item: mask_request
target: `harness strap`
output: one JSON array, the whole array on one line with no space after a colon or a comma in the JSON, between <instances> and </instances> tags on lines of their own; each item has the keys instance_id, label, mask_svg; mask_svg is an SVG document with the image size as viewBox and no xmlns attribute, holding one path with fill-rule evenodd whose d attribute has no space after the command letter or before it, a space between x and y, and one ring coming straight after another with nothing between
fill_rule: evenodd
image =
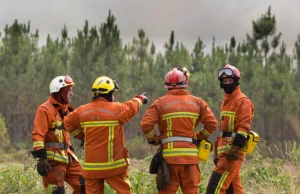
<instances>
[{"instance_id":1,"label":"harness strap","mask_svg":"<svg viewBox=\"0 0 300 194\"><path fill-rule=\"evenodd\" d=\"M44 143L44 146L47 147L51 147L55 148L64 149L65 150L69 148L69 146L67 144L55 142L48 142Z\"/></svg>"}]
</instances>

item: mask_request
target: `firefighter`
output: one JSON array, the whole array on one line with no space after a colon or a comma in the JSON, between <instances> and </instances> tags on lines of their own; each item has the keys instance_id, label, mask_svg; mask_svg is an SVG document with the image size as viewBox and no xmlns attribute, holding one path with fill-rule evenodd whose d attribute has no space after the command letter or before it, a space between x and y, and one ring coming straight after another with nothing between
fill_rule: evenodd
<instances>
[{"instance_id":1,"label":"firefighter","mask_svg":"<svg viewBox=\"0 0 300 194\"><path fill-rule=\"evenodd\" d=\"M73 94L72 89L74 82L68 74L67 76L59 76L54 78L51 82L49 87L50 91L50 95L47 101L40 105L36 112L34 123L34 129L32 133L32 138L34 149L31 153L36 158L38 158L37 169L38 173L42 176L44 187L46 188L50 185L55 185L53 194L65 194L64 182L67 182L73 189L73 194L85 194L85 189L84 180L82 176L82 167L80 164L78 159L75 154L70 141L69 133L63 129L63 121L66 115L68 115L74 109L69 106L70 101Z\"/></svg>"},{"instance_id":2,"label":"firefighter","mask_svg":"<svg viewBox=\"0 0 300 194\"><path fill-rule=\"evenodd\" d=\"M163 174L169 173L170 177L169 182L166 177L163 181L159 170L157 171L156 180L158 190L160 194L167 193L176 193L179 187L180 186L183 193L198 193L198 186L200 182L200 170L198 165L199 161L197 154L198 152L196 144L203 139L207 139L217 127L217 122L211 110L205 101L190 94L186 89L188 85L188 80L189 74L186 68L181 69L175 68L166 74L164 82L164 87L168 89L166 95L159 98L154 101L147 110L140 123L143 132L149 144L151 144L155 146L161 144L158 152L162 152L163 160L166 163L167 169L162 169ZM203 123L203 129L198 132L193 131L199 123ZM156 134L153 126L157 123L160 135ZM165 181L167 185L163 185Z\"/></svg>"},{"instance_id":3,"label":"firefighter","mask_svg":"<svg viewBox=\"0 0 300 194\"><path fill-rule=\"evenodd\" d=\"M207 187L206 194L215 194L213 193L222 194L243 194L244 192L241 184L240 169L245 158L246 153L240 149L247 143L247 136L250 131L252 120L254 113L254 106L248 97L242 93L239 84L239 80L242 78L238 69L231 65L228 64L219 70L218 77L220 81L220 86L225 92L223 101L221 105L220 123L219 121L220 129L220 134L215 143L215 162L216 166L211 176Z\"/></svg>"},{"instance_id":4,"label":"firefighter","mask_svg":"<svg viewBox=\"0 0 300 194\"><path fill-rule=\"evenodd\" d=\"M87 194L104 194L104 180L117 192L123 194L127 194L131 193L132 188L128 178L128 174L129 156L128 151L125 147L124 130L123 125L131 120L139 110L142 105L147 103L147 98L145 94L139 95L124 103L114 102L114 93L118 88L117 82L106 76L101 76L96 79L92 87L93 98L91 102L78 108L67 117L64 122L64 126L67 131L76 138L84 140L84 150L83 173L86 183L86 190Z\"/></svg>"}]
</instances>

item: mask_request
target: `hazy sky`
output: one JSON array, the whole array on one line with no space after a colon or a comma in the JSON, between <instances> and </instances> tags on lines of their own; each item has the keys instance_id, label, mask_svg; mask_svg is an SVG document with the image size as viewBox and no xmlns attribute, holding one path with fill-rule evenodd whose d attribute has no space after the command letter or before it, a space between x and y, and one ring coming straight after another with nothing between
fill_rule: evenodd
<instances>
[{"instance_id":1,"label":"hazy sky","mask_svg":"<svg viewBox=\"0 0 300 194\"><path fill-rule=\"evenodd\" d=\"M40 34L40 43L44 44L48 32L53 38L60 37L61 30L65 23L68 28L70 37L75 36L78 29L82 29L86 19L93 25L101 26L99 25L105 21L110 8L117 19L116 22L120 29L123 43L130 42L137 34L138 29L143 28L151 41L153 41L159 51L163 51L163 45L169 38L171 30L175 30L175 40L183 43L191 51L199 35L204 42L208 51L211 47L212 41L212 37L215 36L217 44L223 44L229 41L232 36L235 36L237 40L245 40L247 32L251 34L252 28L252 20L257 18L267 11L269 5L272 5L272 13L276 15L277 21L277 32L283 32L282 40L286 41L288 52L291 53L297 36L300 32L300 0L190 0L25 0L0 0L0 29L2 30L6 24L10 24L16 19L26 24L30 20L32 30L38 29Z\"/></svg>"}]
</instances>

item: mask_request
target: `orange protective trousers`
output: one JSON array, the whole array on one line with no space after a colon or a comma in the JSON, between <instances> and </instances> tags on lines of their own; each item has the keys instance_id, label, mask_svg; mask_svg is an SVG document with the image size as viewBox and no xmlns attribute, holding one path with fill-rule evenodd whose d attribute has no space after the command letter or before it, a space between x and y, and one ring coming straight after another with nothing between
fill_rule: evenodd
<instances>
[{"instance_id":1,"label":"orange protective trousers","mask_svg":"<svg viewBox=\"0 0 300 194\"><path fill-rule=\"evenodd\" d=\"M51 170L48 174L48 176L42 176L43 180L44 187L47 188L49 184L50 185L55 185L58 187L64 186L64 182L67 182L73 189L73 194L80 194L81 192L81 187L85 188L84 187L84 180L82 176L82 166L75 160L71 157L69 157L69 164L62 164L55 161L48 161L51 166Z\"/></svg>"},{"instance_id":2,"label":"orange protective trousers","mask_svg":"<svg viewBox=\"0 0 300 194\"><path fill-rule=\"evenodd\" d=\"M128 177L126 170L125 172L116 176L111 177L107 178L86 179L85 180L86 190L86 194L104 194L104 181L106 181L117 193L122 194L131 194L132 192L132 187Z\"/></svg>"},{"instance_id":3,"label":"orange protective trousers","mask_svg":"<svg viewBox=\"0 0 300 194\"><path fill-rule=\"evenodd\" d=\"M180 186L183 193L186 194L198 194L198 186L200 182L200 176L201 178L200 170L198 164L185 164L187 165L181 164L167 164L168 168L169 168L170 176L171 183L168 185L166 190L157 192L160 194L175 194L178 190L179 186Z\"/></svg>"},{"instance_id":4,"label":"orange protective trousers","mask_svg":"<svg viewBox=\"0 0 300 194\"><path fill-rule=\"evenodd\" d=\"M215 168L209 181L208 186L206 192L206 194L244 194L244 191L241 183L240 172L241 167L244 160L240 159L235 161L229 161L224 157L223 157L219 159L219 160L216 167Z\"/></svg>"}]
</instances>

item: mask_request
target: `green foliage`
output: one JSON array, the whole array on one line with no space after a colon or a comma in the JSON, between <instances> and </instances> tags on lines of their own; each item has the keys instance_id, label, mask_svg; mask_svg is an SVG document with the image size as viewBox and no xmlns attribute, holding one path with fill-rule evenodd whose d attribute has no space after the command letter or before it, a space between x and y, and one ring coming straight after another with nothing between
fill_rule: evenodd
<instances>
[{"instance_id":1,"label":"green foliage","mask_svg":"<svg viewBox=\"0 0 300 194\"><path fill-rule=\"evenodd\" d=\"M285 149L286 147L285 153L286 159L294 165L296 166L300 166L300 149L297 145L295 141L294 142L290 142L290 141L285 143Z\"/></svg>"},{"instance_id":2,"label":"green foliage","mask_svg":"<svg viewBox=\"0 0 300 194\"><path fill-rule=\"evenodd\" d=\"M187 90L193 95L203 98L208 104L218 119L219 109L224 93L217 78L218 70L228 63L238 67L243 78L240 82L241 89L251 100L256 108L252 128L269 144L286 140L299 140L300 102L298 96L300 85L300 74L293 64L299 64L299 36L295 44L295 52L293 57L286 53L287 49L284 42L280 43L281 33L276 34L276 18L271 12L271 6L267 12L252 22L253 31L251 36L247 34L246 40L239 42L233 37L224 45L216 45L214 36L212 42L212 50L209 54L204 53L205 45L199 36L195 42L194 48L191 53L184 44L176 40L175 32L171 31L170 36L164 45L165 50L161 53L156 51L156 46L147 35L145 29L139 29L131 42L124 45L120 37L121 32L117 24L117 19L110 10L105 21L98 26L91 26L87 20L75 37L68 37L68 27L63 26L60 38L52 38L48 35L45 46L37 47L39 39L38 31L31 33L30 23L26 24L19 23L17 20L4 28L1 38L0 51L0 107L1 113L4 118L10 142L14 148L19 149L31 146L30 136L32 131L35 112L39 104L46 100L49 94L48 85L55 76L69 74L75 81L74 94L71 104L75 108L91 101L91 86L97 77L105 75L117 80L121 89L115 93L116 101L125 102L137 94L147 92L149 104L143 107L133 120L124 126L127 142L132 157L141 158L146 156L150 150L148 146L139 147L130 142L142 143L144 137L137 137L140 132L140 121L148 106L157 98L165 94L167 90L163 87L165 74L175 67L187 67L191 72ZM281 142L280 149L285 150L285 145ZM279 52L275 50L280 45Z\"/></svg>"},{"instance_id":3,"label":"green foliage","mask_svg":"<svg viewBox=\"0 0 300 194\"><path fill-rule=\"evenodd\" d=\"M1 114L0 112L0 148L4 148L5 149L9 148L9 146L10 142L8 137L7 130L5 122L5 119Z\"/></svg>"},{"instance_id":4,"label":"green foliage","mask_svg":"<svg viewBox=\"0 0 300 194\"><path fill-rule=\"evenodd\" d=\"M40 176L36 173L32 167L23 167L15 165L10 165L5 168L0 170L0 193L4 193L17 194L21 193L24 194L34 194L47 193L51 194L52 193L51 188L50 186L47 192L43 187L42 181Z\"/></svg>"},{"instance_id":5,"label":"green foliage","mask_svg":"<svg viewBox=\"0 0 300 194\"><path fill-rule=\"evenodd\" d=\"M269 158L265 159L260 155L256 153L253 157L251 161L246 163L247 167L242 174L243 185L245 185L245 189L251 192L260 193L263 191L254 188L271 188L275 191L279 191L282 193L289 193L291 186L291 178L288 173L283 170L283 160L277 159L271 159Z\"/></svg>"},{"instance_id":6,"label":"green foliage","mask_svg":"<svg viewBox=\"0 0 300 194\"><path fill-rule=\"evenodd\" d=\"M273 158L262 156L259 150L255 151L254 154L245 161L241 170L242 183L246 193L260 194L261 193L271 193L269 194L282 193L297 194L299 189L300 177L299 161L300 153L295 142L292 143L286 142L288 149L286 150L287 156L282 159L273 156ZM22 193L26 194L33 193L47 193L43 188L42 179L33 168L35 163L34 160L25 159L25 154L28 159L26 150L22 152L13 153L6 157L6 162L1 164L2 166L0 172L0 193L10 193L17 194ZM150 175L148 172L152 155L144 159L140 160L133 159L130 161L129 172L130 181L132 186L132 190L136 193L146 194L151 193L157 193L155 175ZM208 161L199 163L201 174L201 180L199 186L199 193L205 193L206 187L214 167L212 155ZM105 194L115 194L116 192L105 182ZM12 164L12 158L18 158L14 161L24 161L23 165L19 163ZM73 190L66 184L66 193L70 194ZM183 194L179 187L177 194Z\"/></svg>"}]
</instances>

